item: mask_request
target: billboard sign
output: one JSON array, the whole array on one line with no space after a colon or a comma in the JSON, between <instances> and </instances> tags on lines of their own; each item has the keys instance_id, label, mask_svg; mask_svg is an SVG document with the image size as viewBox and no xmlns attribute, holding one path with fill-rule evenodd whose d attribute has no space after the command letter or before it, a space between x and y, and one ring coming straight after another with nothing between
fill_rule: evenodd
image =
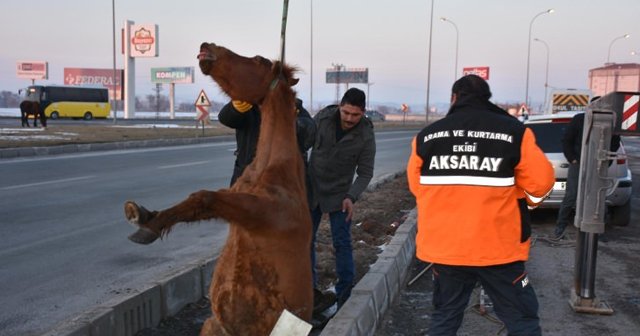
<instances>
[{"instance_id":1,"label":"billboard sign","mask_svg":"<svg viewBox=\"0 0 640 336\"><path fill-rule=\"evenodd\" d=\"M194 83L194 67L170 67L166 68L151 68L151 81L154 83L170 83L187 84Z\"/></svg>"},{"instance_id":2,"label":"billboard sign","mask_svg":"<svg viewBox=\"0 0 640 336\"><path fill-rule=\"evenodd\" d=\"M489 76L490 68L487 66L482 66L480 67L464 67L463 70L463 76L469 75L471 74L476 75L484 79L485 80L489 80Z\"/></svg>"},{"instance_id":3,"label":"billboard sign","mask_svg":"<svg viewBox=\"0 0 640 336\"><path fill-rule=\"evenodd\" d=\"M348 68L344 70L338 70L334 68L326 70L326 83L329 84L355 83L368 83L368 68L356 68L350 69Z\"/></svg>"},{"instance_id":4,"label":"billboard sign","mask_svg":"<svg viewBox=\"0 0 640 336\"><path fill-rule=\"evenodd\" d=\"M37 79L48 79L48 62L38 61L17 61L17 77L20 78L36 80Z\"/></svg>"},{"instance_id":5,"label":"billboard sign","mask_svg":"<svg viewBox=\"0 0 640 336\"><path fill-rule=\"evenodd\" d=\"M117 69L115 74L116 76L114 81L114 70L112 69L73 68L64 68L64 84L67 85L83 86L88 87L103 87L109 89L109 97L113 98L113 86L115 81L116 87L116 100L122 100L124 71L120 69Z\"/></svg>"},{"instance_id":6,"label":"billboard sign","mask_svg":"<svg viewBox=\"0 0 640 336\"><path fill-rule=\"evenodd\" d=\"M138 25L131 25L131 30L130 49L131 57L155 57L159 56L158 39L158 25L152 24L142 24Z\"/></svg>"}]
</instances>

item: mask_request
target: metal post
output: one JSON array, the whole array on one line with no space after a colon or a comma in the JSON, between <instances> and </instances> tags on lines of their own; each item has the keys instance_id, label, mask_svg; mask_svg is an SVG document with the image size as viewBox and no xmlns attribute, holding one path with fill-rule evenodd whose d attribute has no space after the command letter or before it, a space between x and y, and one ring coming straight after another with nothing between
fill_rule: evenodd
<instances>
[{"instance_id":1,"label":"metal post","mask_svg":"<svg viewBox=\"0 0 640 336\"><path fill-rule=\"evenodd\" d=\"M112 41L113 63L113 84L112 88L113 92L113 98L112 102L113 102L112 108L113 112L113 123L116 124L117 122L117 97L116 93L117 81L116 58L116 39L115 16L115 0L112 0Z\"/></svg>"},{"instance_id":2,"label":"metal post","mask_svg":"<svg viewBox=\"0 0 640 336\"><path fill-rule=\"evenodd\" d=\"M526 88L525 99L524 104L528 106L529 106L529 101L528 103L529 95L529 84L530 62L530 56L531 42L531 38L532 26L536 18L542 15L555 12L554 11L554 9L549 9L547 10L539 13L534 16L530 22L528 40L527 62L526 75Z\"/></svg>"},{"instance_id":3,"label":"metal post","mask_svg":"<svg viewBox=\"0 0 640 336\"><path fill-rule=\"evenodd\" d=\"M441 19L439 20L452 24L455 29L456 33L456 46L455 57L454 78L454 83L457 79L458 58L459 36L459 31L457 26L454 22L449 19L445 17L441 17Z\"/></svg>"},{"instance_id":4,"label":"metal post","mask_svg":"<svg viewBox=\"0 0 640 336\"><path fill-rule=\"evenodd\" d=\"M312 115L314 114L313 107L313 0L311 0L310 7L310 100L309 111Z\"/></svg>"},{"instance_id":5,"label":"metal post","mask_svg":"<svg viewBox=\"0 0 640 336\"><path fill-rule=\"evenodd\" d=\"M533 38L535 39L533 40L541 43L545 45L546 51L546 65L545 78L545 82L544 86L545 88L544 98L543 109L546 108L547 102L548 79L549 69L549 58L550 52L548 44L544 41L537 38Z\"/></svg>"},{"instance_id":6,"label":"metal post","mask_svg":"<svg viewBox=\"0 0 640 336\"><path fill-rule=\"evenodd\" d=\"M431 3L430 21L429 36L428 59L428 71L427 75L426 104L426 116L425 123L428 125L429 121L430 89L430 82L431 60L432 36L433 24L434 0L432 0Z\"/></svg>"}]
</instances>

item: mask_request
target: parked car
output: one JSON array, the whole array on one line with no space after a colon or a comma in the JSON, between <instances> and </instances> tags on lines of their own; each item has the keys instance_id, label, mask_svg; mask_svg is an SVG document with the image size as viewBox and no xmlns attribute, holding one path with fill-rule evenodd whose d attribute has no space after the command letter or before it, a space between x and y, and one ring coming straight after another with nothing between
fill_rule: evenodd
<instances>
[{"instance_id":1,"label":"parked car","mask_svg":"<svg viewBox=\"0 0 640 336\"><path fill-rule=\"evenodd\" d=\"M535 133L537 143L545 153L555 169L556 181L551 194L541 205L542 208L559 208L564 197L567 173L569 165L563 153L562 146L562 137L572 118L576 113L560 113L545 115L532 115L523 123ZM618 226L627 226L630 221L631 207L632 177L626 157L623 141L621 141L617 159L612 161L608 171L609 175L614 177L614 184L608 191L606 201L607 211L606 222Z\"/></svg>"},{"instance_id":2,"label":"parked car","mask_svg":"<svg viewBox=\"0 0 640 336\"><path fill-rule=\"evenodd\" d=\"M373 110L368 110L365 112L365 116L372 121L385 121L385 115L377 111Z\"/></svg>"}]
</instances>

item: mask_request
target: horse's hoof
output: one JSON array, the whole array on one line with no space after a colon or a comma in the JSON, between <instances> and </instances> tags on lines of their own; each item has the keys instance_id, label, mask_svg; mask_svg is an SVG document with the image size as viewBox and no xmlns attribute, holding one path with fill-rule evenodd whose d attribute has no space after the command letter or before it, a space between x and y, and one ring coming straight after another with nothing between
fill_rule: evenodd
<instances>
[{"instance_id":1,"label":"horse's hoof","mask_svg":"<svg viewBox=\"0 0 640 336\"><path fill-rule=\"evenodd\" d=\"M136 243L146 245L151 243L155 241L159 236L159 235L150 230L146 228L141 227L134 233L129 236L128 239Z\"/></svg>"},{"instance_id":2,"label":"horse's hoof","mask_svg":"<svg viewBox=\"0 0 640 336\"><path fill-rule=\"evenodd\" d=\"M125 217L127 218L128 222L136 227L140 227L140 207L135 203L130 201L126 201L124 207Z\"/></svg>"}]
</instances>

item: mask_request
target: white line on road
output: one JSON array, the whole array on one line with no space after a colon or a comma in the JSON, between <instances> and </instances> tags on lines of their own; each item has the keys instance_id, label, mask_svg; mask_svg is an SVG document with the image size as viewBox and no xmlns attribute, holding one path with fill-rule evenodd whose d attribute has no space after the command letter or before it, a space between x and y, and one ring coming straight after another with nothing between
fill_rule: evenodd
<instances>
[{"instance_id":1,"label":"white line on road","mask_svg":"<svg viewBox=\"0 0 640 336\"><path fill-rule=\"evenodd\" d=\"M159 166L158 169L167 169L183 167L206 164L214 161L212 160L207 160L205 161L199 161L186 163L171 165Z\"/></svg>"},{"instance_id":2,"label":"white line on road","mask_svg":"<svg viewBox=\"0 0 640 336\"><path fill-rule=\"evenodd\" d=\"M0 190L8 190L24 188L43 185L60 183L71 182L81 180L90 179L96 177L93 175L89 175L91 176L84 176L72 178L55 180L48 181L35 183L26 184L10 186L0 188Z\"/></svg>"}]
</instances>

